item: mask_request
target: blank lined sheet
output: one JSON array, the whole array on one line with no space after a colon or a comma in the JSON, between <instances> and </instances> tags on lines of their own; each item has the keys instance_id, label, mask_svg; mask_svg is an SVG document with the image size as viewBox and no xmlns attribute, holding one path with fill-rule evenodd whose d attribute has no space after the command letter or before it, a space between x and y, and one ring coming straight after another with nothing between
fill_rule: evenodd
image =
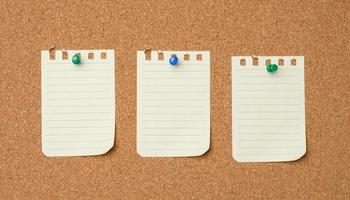
<instances>
[{"instance_id":1,"label":"blank lined sheet","mask_svg":"<svg viewBox=\"0 0 350 200\"><path fill-rule=\"evenodd\" d=\"M115 123L115 93L114 50L70 50L68 51L57 51L50 55L49 51L41 51L42 109L42 151L47 156L76 156L97 155L105 153L114 145ZM72 64L72 56L79 52L81 59L81 64Z\"/></svg>"},{"instance_id":2,"label":"blank lined sheet","mask_svg":"<svg viewBox=\"0 0 350 200\"><path fill-rule=\"evenodd\" d=\"M149 52L139 51L137 53L137 151L141 156L150 157L156 157L167 156L171 157L186 156L198 156L203 154L209 149L210 137L210 54L206 51L192 51L188 52L182 51L167 51L161 52L153 51ZM169 64L169 59L172 55L176 55L180 60L178 65L174 66Z\"/></svg>"},{"instance_id":3,"label":"blank lined sheet","mask_svg":"<svg viewBox=\"0 0 350 200\"><path fill-rule=\"evenodd\" d=\"M240 162L261 162L290 161L299 159L304 154L306 149L305 126L304 89L304 57L298 56L291 57L287 56L266 57L238 56L232 57L232 73L233 79L232 83L233 111L232 121L233 125L233 155L234 159ZM265 66L270 63L273 64L278 64L278 70L273 73L268 73Z\"/></svg>"}]
</instances>

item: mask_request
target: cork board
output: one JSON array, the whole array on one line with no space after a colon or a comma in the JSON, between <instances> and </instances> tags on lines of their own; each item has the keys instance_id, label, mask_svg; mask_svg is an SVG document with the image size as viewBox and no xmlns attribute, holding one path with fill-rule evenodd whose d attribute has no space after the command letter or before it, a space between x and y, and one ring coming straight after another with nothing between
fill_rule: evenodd
<instances>
[{"instance_id":1,"label":"cork board","mask_svg":"<svg viewBox=\"0 0 350 200\"><path fill-rule=\"evenodd\" d=\"M259 1L165 1L154 2L142 1L135 2L131 1L116 2L112 1L77 1L62 3L54 1L9 1L1 3L0 12L0 68L1 72L0 103L1 122L0 127L0 199L243 199L350 199L350 124L350 72L349 67L350 33L350 1L339 1L271 1L263 3ZM41 153L40 50L53 47L68 49L115 49L117 61L116 81L117 107L117 135L114 148L106 155L93 157L47 158ZM136 152L136 51L147 48L169 50L209 50L211 54L211 149L204 156L192 158L141 158ZM305 55L307 154L298 162L261 164L237 163L231 157L231 55Z\"/></svg>"}]
</instances>

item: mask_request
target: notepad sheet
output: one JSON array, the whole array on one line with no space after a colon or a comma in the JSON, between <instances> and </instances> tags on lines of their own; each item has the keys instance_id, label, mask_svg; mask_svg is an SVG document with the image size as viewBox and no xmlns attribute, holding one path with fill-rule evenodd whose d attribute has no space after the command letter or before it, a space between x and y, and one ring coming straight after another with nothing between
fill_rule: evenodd
<instances>
[{"instance_id":1,"label":"notepad sheet","mask_svg":"<svg viewBox=\"0 0 350 200\"><path fill-rule=\"evenodd\" d=\"M41 51L42 93L42 151L47 156L74 156L97 155L102 154L111 149L114 143L115 125L115 85L114 62L114 50L71 50L67 51L56 51L55 56L50 58L49 51ZM72 64L72 56L79 52L81 56L81 64Z\"/></svg>"},{"instance_id":2,"label":"notepad sheet","mask_svg":"<svg viewBox=\"0 0 350 200\"><path fill-rule=\"evenodd\" d=\"M233 79L232 83L233 113L232 121L233 125L233 155L234 159L240 162L258 162L289 161L299 159L305 152L306 147L305 130L304 86L304 58L300 56L292 57L285 56L267 57L255 57L254 62L252 57L244 56L234 56L232 59L232 69ZM278 71L274 73L267 72L265 64L270 62L272 64L276 64L280 63ZM292 66L293 60L297 62Z\"/></svg>"},{"instance_id":3,"label":"notepad sheet","mask_svg":"<svg viewBox=\"0 0 350 200\"><path fill-rule=\"evenodd\" d=\"M203 154L209 149L210 135L210 54L206 51L191 52L181 51L166 51L162 52L152 51L150 60L147 60L146 55L144 51L137 51L137 151L141 156L150 157L156 157L167 156L171 157L184 156L198 156ZM169 64L169 59L174 53L181 62L175 66Z\"/></svg>"}]
</instances>

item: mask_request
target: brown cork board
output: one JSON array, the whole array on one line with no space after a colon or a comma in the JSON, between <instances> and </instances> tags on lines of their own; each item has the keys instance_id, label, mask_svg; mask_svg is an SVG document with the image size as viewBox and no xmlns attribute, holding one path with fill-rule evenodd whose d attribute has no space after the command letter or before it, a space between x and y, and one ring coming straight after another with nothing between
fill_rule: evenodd
<instances>
[{"instance_id":1,"label":"brown cork board","mask_svg":"<svg viewBox=\"0 0 350 200\"><path fill-rule=\"evenodd\" d=\"M0 133L0 199L350 199L350 94L350 11L350 1L234 1L172 1L74 1L70 2L50 1L0 1L0 76L0 110L1 116ZM115 147L106 155L90 157L48 158L41 153L40 51L53 47L68 49L115 49L117 61L116 82L117 123ZM204 156L191 158L142 158L136 152L136 51L147 48L169 50L209 50L211 54L211 149ZM307 154L297 162L277 163L237 163L231 158L231 55L305 55Z\"/></svg>"}]
</instances>

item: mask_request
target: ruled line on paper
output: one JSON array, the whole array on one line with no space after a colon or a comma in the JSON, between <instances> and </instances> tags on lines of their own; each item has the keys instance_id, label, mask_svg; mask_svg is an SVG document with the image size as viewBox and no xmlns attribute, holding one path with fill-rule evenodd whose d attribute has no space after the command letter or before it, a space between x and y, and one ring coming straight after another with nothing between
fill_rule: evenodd
<instances>
[{"instance_id":1,"label":"ruled line on paper","mask_svg":"<svg viewBox=\"0 0 350 200\"><path fill-rule=\"evenodd\" d=\"M255 100L266 99L298 99L301 97L289 97L283 96L275 97L277 96L264 97L260 97L254 96L256 97L240 97L236 98L239 100L240 99L250 99L254 98Z\"/></svg>"},{"instance_id":2,"label":"ruled line on paper","mask_svg":"<svg viewBox=\"0 0 350 200\"><path fill-rule=\"evenodd\" d=\"M161 78L152 78L146 77L142 79L157 80L199 80L205 78L203 77L199 77L183 78L175 78L169 77L165 78L167 77Z\"/></svg>"},{"instance_id":3,"label":"ruled line on paper","mask_svg":"<svg viewBox=\"0 0 350 200\"><path fill-rule=\"evenodd\" d=\"M251 106L256 105L254 106L258 105L271 106L279 106L277 105L286 106L298 106L298 104L294 103L258 103L260 104L254 103L256 104L248 103L240 103L236 105L246 105Z\"/></svg>"},{"instance_id":4,"label":"ruled line on paper","mask_svg":"<svg viewBox=\"0 0 350 200\"><path fill-rule=\"evenodd\" d=\"M156 151L183 151L183 150L187 151L198 150L202 150L202 148L142 148L143 150Z\"/></svg>"},{"instance_id":5,"label":"ruled line on paper","mask_svg":"<svg viewBox=\"0 0 350 200\"><path fill-rule=\"evenodd\" d=\"M271 78L271 75L240 75L235 77L240 78L260 78L258 79L267 78L265 77ZM297 75L281 75L278 77L300 77ZM253 68L252 70L254 70Z\"/></svg>"},{"instance_id":6,"label":"ruled line on paper","mask_svg":"<svg viewBox=\"0 0 350 200\"><path fill-rule=\"evenodd\" d=\"M54 73L63 72L77 73L92 72L102 72L109 71L113 72L112 71L111 69L98 67L99 68L92 68L86 69L88 68L80 69L68 67L62 67L64 68L56 69L48 69L47 72L56 72Z\"/></svg>"},{"instance_id":7,"label":"ruled line on paper","mask_svg":"<svg viewBox=\"0 0 350 200\"><path fill-rule=\"evenodd\" d=\"M289 113L298 113L301 111L292 111L284 110L280 111L277 110L273 111L236 111L241 114L248 113L284 113L282 114Z\"/></svg>"},{"instance_id":8,"label":"ruled line on paper","mask_svg":"<svg viewBox=\"0 0 350 200\"><path fill-rule=\"evenodd\" d=\"M176 119L166 120L168 119L163 120L165 119L159 119L155 120L141 120L144 122L156 122L160 121L165 122L202 122L207 120L194 120L188 119L184 120L180 119L181 120Z\"/></svg>"},{"instance_id":9,"label":"ruled line on paper","mask_svg":"<svg viewBox=\"0 0 350 200\"><path fill-rule=\"evenodd\" d=\"M143 113L143 115L161 115L159 114L164 115L180 115L184 116L189 115L205 115L208 113L162 113L156 112L158 113Z\"/></svg>"},{"instance_id":10,"label":"ruled line on paper","mask_svg":"<svg viewBox=\"0 0 350 200\"><path fill-rule=\"evenodd\" d=\"M65 122L80 121L78 122L83 121L108 121L111 119L104 119L97 118L93 119L50 119L45 121L50 122L56 122L54 121L58 122L57 121L61 122Z\"/></svg>"},{"instance_id":11,"label":"ruled line on paper","mask_svg":"<svg viewBox=\"0 0 350 200\"><path fill-rule=\"evenodd\" d=\"M191 87L196 88L209 87L206 85L190 85L192 84L184 85L171 85L163 84L165 85L160 86L162 85L144 85L143 88L154 87L163 87L165 86L170 87L174 87L179 88L193 86Z\"/></svg>"},{"instance_id":12,"label":"ruled line on paper","mask_svg":"<svg viewBox=\"0 0 350 200\"><path fill-rule=\"evenodd\" d=\"M188 106L172 105L166 105L162 106L156 105L158 106L154 106L150 105L152 106L142 106L142 108L205 108L205 106L198 106L192 105L194 106L190 105ZM169 103L169 101L166 102Z\"/></svg>"},{"instance_id":13,"label":"ruled line on paper","mask_svg":"<svg viewBox=\"0 0 350 200\"><path fill-rule=\"evenodd\" d=\"M233 57L232 62L232 69L233 79L232 83L233 113L232 122L234 126L233 131L234 138L233 143L234 146L233 151L234 158L240 161L250 162L259 161L281 161L291 159L290 155L299 156L297 155L305 149L305 123L304 100L304 74L303 63L301 59L297 58L298 66L282 66L276 73L272 74L266 71L266 66L261 65L257 66L252 66L249 61L247 66L242 67L238 65L242 57ZM260 62L265 57L259 57ZM285 59L292 59L288 57L282 57ZM294 150L288 152L284 150Z\"/></svg>"},{"instance_id":14,"label":"ruled line on paper","mask_svg":"<svg viewBox=\"0 0 350 200\"><path fill-rule=\"evenodd\" d=\"M205 130L205 126L204 128L202 127L142 127L142 129L147 130L147 129L154 130L170 130L175 129L182 130L180 129L189 130Z\"/></svg>"},{"instance_id":15,"label":"ruled line on paper","mask_svg":"<svg viewBox=\"0 0 350 200\"><path fill-rule=\"evenodd\" d=\"M109 76L79 76L81 77L75 76L50 76L52 77L47 77L47 79L97 79L101 78L105 79L112 78Z\"/></svg>"},{"instance_id":16,"label":"ruled line on paper","mask_svg":"<svg viewBox=\"0 0 350 200\"><path fill-rule=\"evenodd\" d=\"M260 151L265 150L263 151L268 150L268 151L271 150L279 150L284 149L286 150L300 148L303 146L284 146L268 147L259 147L255 146L253 147L238 147L239 149L246 150L255 150L253 151L258 150Z\"/></svg>"},{"instance_id":17,"label":"ruled line on paper","mask_svg":"<svg viewBox=\"0 0 350 200\"><path fill-rule=\"evenodd\" d=\"M106 128L106 125L102 126L47 126L44 128L49 129L89 129L102 128Z\"/></svg>"},{"instance_id":18,"label":"ruled line on paper","mask_svg":"<svg viewBox=\"0 0 350 200\"><path fill-rule=\"evenodd\" d=\"M208 85L194 84L185 84L181 83L177 84L170 85L172 84L163 83L163 86L172 86L176 87L180 86L178 87L187 86L185 87L191 86L195 86L208 87ZM151 87L156 86L156 87L160 84L144 84L143 87L144 87L153 86Z\"/></svg>"},{"instance_id":19,"label":"ruled line on paper","mask_svg":"<svg viewBox=\"0 0 350 200\"><path fill-rule=\"evenodd\" d=\"M259 128L266 127L272 128L270 127L280 128L284 128L288 127L292 128L297 126L297 124L280 124L264 125L259 125L261 124L257 125L256 124L252 127ZM253 126L251 125L238 125L238 127L251 127Z\"/></svg>"},{"instance_id":20,"label":"ruled line on paper","mask_svg":"<svg viewBox=\"0 0 350 200\"><path fill-rule=\"evenodd\" d=\"M60 90L62 91L58 90L53 90L49 91L46 91L46 93L106 93L108 94L113 91L110 90L85 90L87 91L81 90Z\"/></svg>"},{"instance_id":21,"label":"ruled line on paper","mask_svg":"<svg viewBox=\"0 0 350 200\"><path fill-rule=\"evenodd\" d=\"M157 101L159 100L160 101L205 101L205 99L199 98L144 98L141 100L145 101L149 100L151 101L155 101L153 100Z\"/></svg>"},{"instance_id":22,"label":"ruled line on paper","mask_svg":"<svg viewBox=\"0 0 350 200\"><path fill-rule=\"evenodd\" d=\"M84 132L86 133L52 133L45 135L47 137L45 138L50 137L55 137L60 136L58 137L65 136L65 137L72 136L83 136L85 137L92 136L92 135L101 137L102 136L110 136L110 132L103 133L99 132L94 133L90 133Z\"/></svg>"},{"instance_id":23,"label":"ruled line on paper","mask_svg":"<svg viewBox=\"0 0 350 200\"><path fill-rule=\"evenodd\" d=\"M299 133L298 132L292 131L267 131L256 130L255 132L253 131L239 131L238 135L239 134L290 134L294 135Z\"/></svg>"},{"instance_id":24,"label":"ruled line on paper","mask_svg":"<svg viewBox=\"0 0 350 200\"><path fill-rule=\"evenodd\" d=\"M46 100L53 101L58 101L56 100L60 101L67 100L71 101L72 100L85 100L89 101L94 100L104 100L109 97L106 96L104 97L96 97L98 98L93 97L88 99L85 97L72 97L56 98L49 98Z\"/></svg>"},{"instance_id":25,"label":"ruled line on paper","mask_svg":"<svg viewBox=\"0 0 350 200\"><path fill-rule=\"evenodd\" d=\"M294 155L300 153L298 152L289 152L285 153L281 152L283 153L239 153L239 155L244 156L253 156L251 157L256 156L279 156Z\"/></svg>"},{"instance_id":26,"label":"ruled line on paper","mask_svg":"<svg viewBox=\"0 0 350 200\"><path fill-rule=\"evenodd\" d=\"M238 89L239 92L260 92L258 91L263 92L270 92L268 91L275 92L283 91L288 92L296 92L299 90L297 89L290 90L280 89L267 89L261 88L263 89Z\"/></svg>"},{"instance_id":27,"label":"ruled line on paper","mask_svg":"<svg viewBox=\"0 0 350 200\"><path fill-rule=\"evenodd\" d=\"M156 92L158 91L144 91L141 93L148 94L179 94L177 95L186 94L198 94L198 95L202 94L206 94L206 92L195 92L189 91L191 92L174 91L172 92L160 91Z\"/></svg>"},{"instance_id":28,"label":"ruled line on paper","mask_svg":"<svg viewBox=\"0 0 350 200\"><path fill-rule=\"evenodd\" d=\"M170 142L162 141L145 141L142 143L151 144L182 144L191 143L189 144L194 143L202 143L205 141L200 140L198 141L168 141Z\"/></svg>"},{"instance_id":29,"label":"ruled line on paper","mask_svg":"<svg viewBox=\"0 0 350 200\"><path fill-rule=\"evenodd\" d=\"M47 140L47 142L54 143L94 143L107 142L111 141L109 139L99 140L77 140L71 139L73 140Z\"/></svg>"},{"instance_id":30,"label":"ruled line on paper","mask_svg":"<svg viewBox=\"0 0 350 200\"><path fill-rule=\"evenodd\" d=\"M152 77L156 75L162 74L167 75L169 75L169 72L172 72L177 71L175 72L179 74L190 75L188 76L195 75L203 75L205 76L206 71L204 70L172 70L170 69L166 70L162 69L164 70L143 70L143 75L147 75L146 74L150 75L150 77Z\"/></svg>"},{"instance_id":31,"label":"ruled line on paper","mask_svg":"<svg viewBox=\"0 0 350 200\"><path fill-rule=\"evenodd\" d=\"M264 121L269 120L277 120L275 121L281 120L294 121L301 120L298 118L247 118L245 119L241 118L236 120L240 121L255 120L260 120Z\"/></svg>"},{"instance_id":32,"label":"ruled line on paper","mask_svg":"<svg viewBox=\"0 0 350 200\"><path fill-rule=\"evenodd\" d=\"M146 73L151 73L149 74L158 73L167 73L171 71L172 70L143 70L143 74ZM187 73L185 74L189 73L188 74L201 72L205 73L205 71L201 70L179 70L181 71L177 71L177 73Z\"/></svg>"},{"instance_id":33,"label":"ruled line on paper","mask_svg":"<svg viewBox=\"0 0 350 200\"><path fill-rule=\"evenodd\" d=\"M42 51L42 130L43 152L49 156L62 156L93 155L100 154L101 150L108 151L114 141L115 121L114 109L115 105L114 72L114 50L93 51L87 50L72 51L68 50L69 57L73 56L77 51L83 55L81 64L77 65L72 64L70 60L63 60L56 56L57 60L50 60L48 51ZM102 52L106 52L107 56L106 60L95 59L89 60L84 60L89 52L93 52L97 56Z\"/></svg>"},{"instance_id":34,"label":"ruled line on paper","mask_svg":"<svg viewBox=\"0 0 350 200\"><path fill-rule=\"evenodd\" d=\"M93 103L84 105L78 104L56 104L51 106L47 106L47 108L56 107L111 107L112 105L96 104L92 104Z\"/></svg>"},{"instance_id":35,"label":"ruled line on paper","mask_svg":"<svg viewBox=\"0 0 350 200\"><path fill-rule=\"evenodd\" d=\"M103 112L105 111L99 112L89 112L91 111L84 112L86 111L80 112L81 111L77 112L79 111L73 113L71 112L47 112L47 114L110 114L110 112Z\"/></svg>"},{"instance_id":36,"label":"ruled line on paper","mask_svg":"<svg viewBox=\"0 0 350 200\"><path fill-rule=\"evenodd\" d=\"M65 147L51 148L47 148L47 150L53 150L51 151L60 150L82 150L80 151L86 150L84 151L88 150L99 149L103 149L106 147L104 146L89 146L88 148L84 147ZM88 145L90 145L89 143Z\"/></svg>"},{"instance_id":37,"label":"ruled line on paper","mask_svg":"<svg viewBox=\"0 0 350 200\"><path fill-rule=\"evenodd\" d=\"M167 135L161 134L140 134L144 137L177 137L179 136L184 137L182 136L191 137L203 137L203 134L165 134Z\"/></svg>"},{"instance_id":38,"label":"ruled line on paper","mask_svg":"<svg viewBox=\"0 0 350 200\"><path fill-rule=\"evenodd\" d=\"M236 139L240 142L268 142L281 141L283 142L284 141L288 142L293 141L298 141L302 140L301 138L298 138L294 139Z\"/></svg>"},{"instance_id":39,"label":"ruled line on paper","mask_svg":"<svg viewBox=\"0 0 350 200\"><path fill-rule=\"evenodd\" d=\"M71 83L50 83L46 85L49 86L91 86L91 84L87 83L74 83L74 85ZM107 83L95 83L94 86L108 86L111 84Z\"/></svg>"},{"instance_id":40,"label":"ruled line on paper","mask_svg":"<svg viewBox=\"0 0 350 200\"><path fill-rule=\"evenodd\" d=\"M260 85L258 86L263 85L270 85L275 86L275 83L263 82L240 82L236 84L239 85ZM279 85L299 85L299 83L297 82L287 82L283 83L279 83Z\"/></svg>"},{"instance_id":41,"label":"ruled line on paper","mask_svg":"<svg viewBox=\"0 0 350 200\"><path fill-rule=\"evenodd\" d=\"M149 62L144 60L143 52L138 52L137 73L138 90L137 107L137 125L138 129L137 134L137 140L138 152L150 156L177 156L186 154L190 157L192 150L192 154L197 155L199 149L203 150L207 148L209 131L208 117L210 113L210 108L209 104L210 98L210 64L206 61L198 61L197 63L181 62L176 66L170 66L168 62L160 61L155 61ZM174 148L168 145L187 145L187 148ZM167 149L165 153L162 149Z\"/></svg>"}]
</instances>

